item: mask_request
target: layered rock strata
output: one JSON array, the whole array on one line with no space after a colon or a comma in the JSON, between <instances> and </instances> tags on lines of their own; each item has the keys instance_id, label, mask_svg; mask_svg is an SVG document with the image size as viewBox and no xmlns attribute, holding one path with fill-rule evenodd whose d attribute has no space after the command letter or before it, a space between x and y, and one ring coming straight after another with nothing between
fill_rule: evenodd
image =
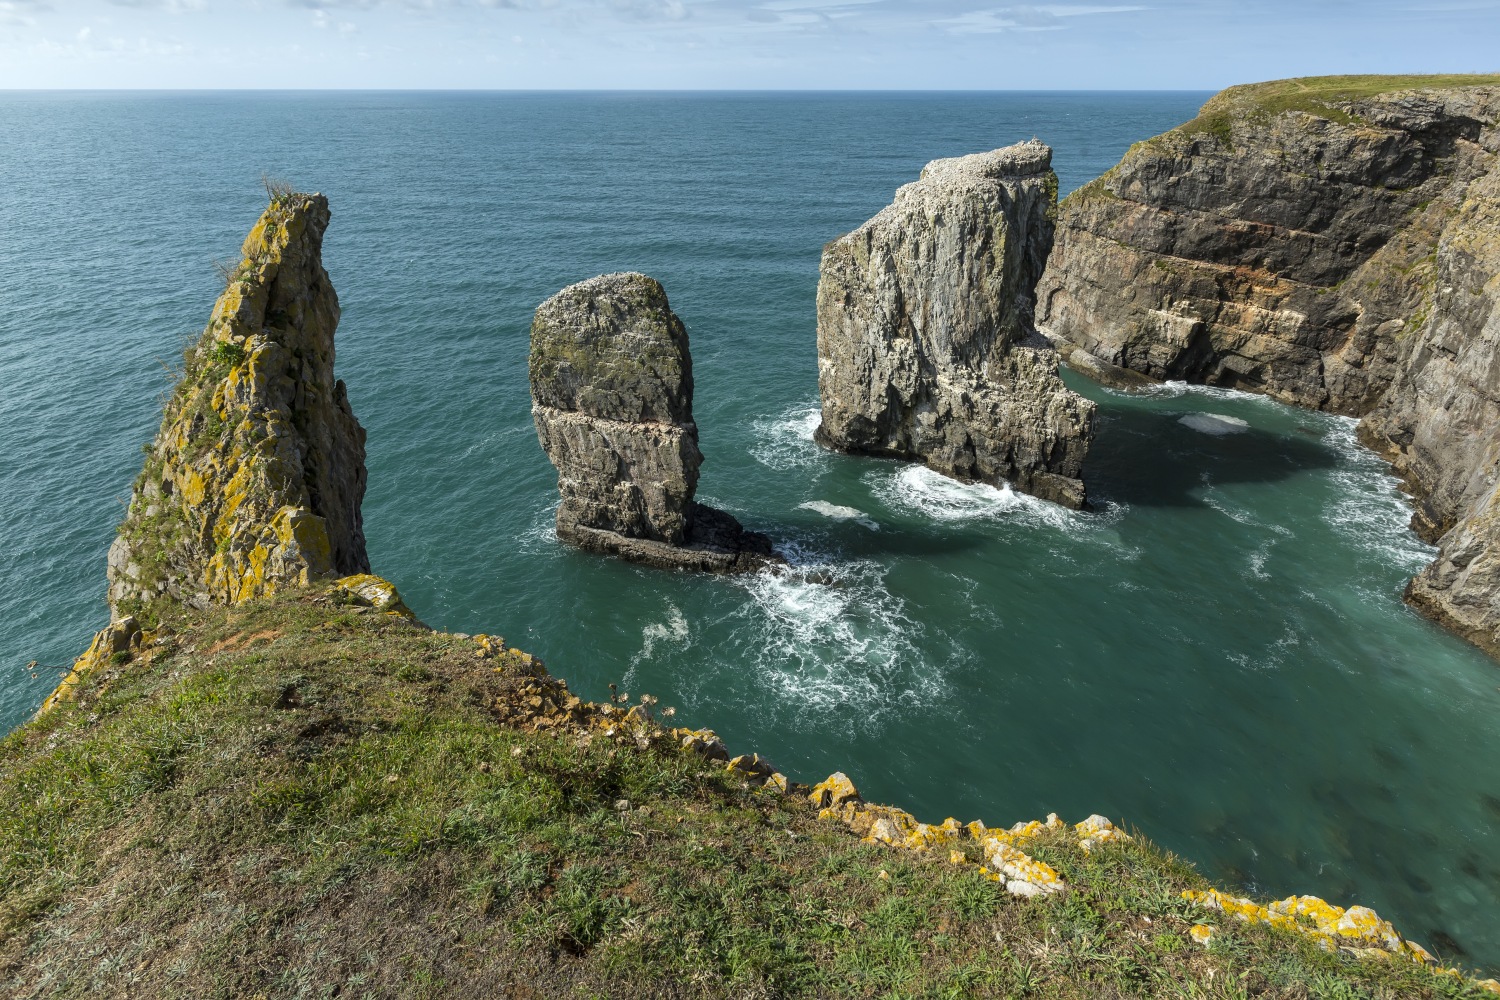
<instances>
[{"instance_id":1,"label":"layered rock strata","mask_svg":"<svg viewBox=\"0 0 1500 1000\"><path fill-rule=\"evenodd\" d=\"M1438 559L1411 582L1407 596L1418 608L1500 656L1500 522L1495 506L1500 474L1500 281L1500 77L1484 80L1327 78L1233 88L1213 98L1193 122L1133 147L1119 165L1062 202L1054 252L1038 290L1038 326L1076 368L1110 383L1178 379L1257 392L1291 403L1363 418L1360 437L1390 459L1417 499L1413 528L1440 547Z\"/></svg>"},{"instance_id":2,"label":"layered rock strata","mask_svg":"<svg viewBox=\"0 0 1500 1000\"><path fill-rule=\"evenodd\" d=\"M1058 376L1056 354L1033 334L1034 289L1051 248L1057 183L1048 147L1033 140L992 152L930 162L918 180L899 189L893 203L857 230L829 244L823 252L817 298L819 375L822 416L817 441L836 450L920 461L936 471L962 480L1012 484L1022 491L1077 509L1086 503L1081 469L1094 429L1094 404L1067 389Z\"/></svg>"},{"instance_id":3,"label":"layered rock strata","mask_svg":"<svg viewBox=\"0 0 1500 1000\"><path fill-rule=\"evenodd\" d=\"M745 530L731 515L693 501L702 459L692 413L693 379L687 332L659 283L640 273L619 273L597 277L566 288L537 308L532 328L529 368L535 425L541 445L558 472L561 501L556 518L557 537L584 549L661 567L724 573L751 571L776 559L767 536Z\"/></svg>"},{"instance_id":4,"label":"layered rock strata","mask_svg":"<svg viewBox=\"0 0 1500 1000\"><path fill-rule=\"evenodd\" d=\"M322 195L286 194L275 197L248 236L201 338L185 355L186 370L169 401L108 559L109 601L116 615L163 596L191 604L234 603L319 579L369 571L360 507L365 488L364 432L353 415L343 382L334 378L334 335L340 314L337 297L321 262L322 240L331 215Z\"/></svg>"}]
</instances>

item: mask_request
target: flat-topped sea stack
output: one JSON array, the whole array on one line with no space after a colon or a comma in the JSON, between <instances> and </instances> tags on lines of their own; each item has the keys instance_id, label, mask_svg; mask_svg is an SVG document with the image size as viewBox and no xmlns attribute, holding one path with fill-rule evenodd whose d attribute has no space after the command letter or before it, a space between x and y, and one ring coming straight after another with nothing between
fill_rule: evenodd
<instances>
[{"instance_id":1,"label":"flat-topped sea stack","mask_svg":"<svg viewBox=\"0 0 1500 1000\"><path fill-rule=\"evenodd\" d=\"M1018 490L1077 509L1086 503L1081 469L1094 429L1094 404L1069 390L1059 378L1056 353L1033 336L1034 291L1052 244L1057 185L1049 147L1033 140L995 151L928 163L919 180L899 188L893 203L860 228L824 247L817 298L819 377L822 417L816 440L835 450L920 461L936 471L962 480L1013 484Z\"/></svg>"},{"instance_id":2,"label":"flat-topped sea stack","mask_svg":"<svg viewBox=\"0 0 1500 1000\"><path fill-rule=\"evenodd\" d=\"M745 530L730 514L694 502L702 456L692 412L693 379L687 332L658 281L636 272L600 276L564 289L537 308L532 328L529 368L534 417L540 443L558 472L561 501L556 520L558 538L582 548L660 567L721 573L750 572L777 559L767 536Z\"/></svg>"},{"instance_id":3,"label":"flat-topped sea stack","mask_svg":"<svg viewBox=\"0 0 1500 1000\"><path fill-rule=\"evenodd\" d=\"M331 216L323 195L277 193L249 234L201 338L186 354L184 375L166 405L161 428L150 448L108 560L109 602L117 617L161 596L202 607L211 602L230 604L315 580L370 572L360 512L365 487L364 432L352 413L343 382L334 378L334 334L341 314L337 297L321 261L322 240Z\"/></svg>"},{"instance_id":4,"label":"flat-topped sea stack","mask_svg":"<svg viewBox=\"0 0 1500 1000\"><path fill-rule=\"evenodd\" d=\"M1295 404L1362 418L1360 438L1390 459L1418 501L1412 527L1441 551L1406 592L1413 605L1500 656L1500 182L1500 77L1311 77L1234 87L1212 98L1194 121L1133 147L1115 168L1067 197L1060 209L1057 244L1039 289L1038 325L1076 369L1117 385L1175 379L1258 392Z\"/></svg>"}]
</instances>

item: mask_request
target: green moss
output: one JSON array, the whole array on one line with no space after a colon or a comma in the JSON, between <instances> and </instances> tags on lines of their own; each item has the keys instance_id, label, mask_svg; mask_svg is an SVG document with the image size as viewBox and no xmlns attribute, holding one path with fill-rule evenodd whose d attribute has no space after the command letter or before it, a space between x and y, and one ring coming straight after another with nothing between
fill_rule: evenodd
<instances>
[{"instance_id":1,"label":"green moss","mask_svg":"<svg viewBox=\"0 0 1500 1000\"><path fill-rule=\"evenodd\" d=\"M1119 195L1109 186L1117 171L1113 168L1103 175L1076 189L1064 199L1064 204L1082 205L1093 202L1120 201Z\"/></svg>"}]
</instances>

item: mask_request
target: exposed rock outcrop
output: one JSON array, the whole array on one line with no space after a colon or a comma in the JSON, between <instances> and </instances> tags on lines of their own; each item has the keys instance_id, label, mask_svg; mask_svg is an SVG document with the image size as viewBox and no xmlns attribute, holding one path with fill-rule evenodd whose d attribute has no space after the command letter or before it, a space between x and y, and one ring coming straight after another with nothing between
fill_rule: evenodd
<instances>
[{"instance_id":1,"label":"exposed rock outcrop","mask_svg":"<svg viewBox=\"0 0 1500 1000\"><path fill-rule=\"evenodd\" d=\"M692 412L693 380L687 333L658 282L640 273L620 273L597 277L566 288L537 308L532 328L529 370L535 423L541 445L558 471L561 500L556 520L558 538L585 549L662 567L722 573L751 571L775 559L768 537L744 530L731 515L694 502L702 456Z\"/></svg>"},{"instance_id":2,"label":"exposed rock outcrop","mask_svg":"<svg viewBox=\"0 0 1500 1000\"><path fill-rule=\"evenodd\" d=\"M1413 604L1500 656L1500 526L1494 507L1500 464L1500 283L1500 78L1438 79L1326 78L1232 88L1211 100L1193 122L1133 147L1118 166L1063 201L1053 256L1038 289L1038 326L1077 369L1108 382L1179 379L1266 393L1283 401L1363 418L1361 438L1390 459L1418 499L1413 526L1442 552L1408 589Z\"/></svg>"},{"instance_id":3,"label":"exposed rock outcrop","mask_svg":"<svg viewBox=\"0 0 1500 1000\"><path fill-rule=\"evenodd\" d=\"M117 616L161 595L196 605L237 602L315 580L369 571L360 511L366 480L363 431L352 413L343 382L334 379L334 334L340 313L337 297L321 262L322 239L331 215L322 195L286 194L275 197L243 243L242 254L199 342L186 353L186 372L169 401L109 557L109 602Z\"/></svg>"},{"instance_id":4,"label":"exposed rock outcrop","mask_svg":"<svg viewBox=\"0 0 1500 1000\"><path fill-rule=\"evenodd\" d=\"M1048 146L1033 141L990 152L929 163L918 180L899 189L892 204L864 225L824 248L817 299L819 374L822 415L817 441L836 450L917 460L948 476L997 484L1010 482L1023 491L1076 509L1085 505L1082 466L1094 428L1094 404L1067 389L1058 377L1056 354L1032 335L1034 289L1051 248L1057 183Z\"/></svg>"}]
</instances>

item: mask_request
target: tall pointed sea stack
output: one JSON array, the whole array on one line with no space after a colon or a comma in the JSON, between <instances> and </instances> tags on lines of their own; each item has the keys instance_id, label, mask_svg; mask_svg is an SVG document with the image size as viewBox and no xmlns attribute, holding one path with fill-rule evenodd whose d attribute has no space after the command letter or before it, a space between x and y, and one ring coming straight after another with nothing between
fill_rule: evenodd
<instances>
[{"instance_id":1,"label":"tall pointed sea stack","mask_svg":"<svg viewBox=\"0 0 1500 1000\"><path fill-rule=\"evenodd\" d=\"M534 417L540 442L558 472L562 500L556 519L558 538L585 549L662 567L719 572L748 572L774 559L769 538L743 529L731 515L693 502L702 458L692 414L693 380L686 328L671 310L661 284L643 274L621 273L598 277L564 289L537 308L531 334L530 377Z\"/></svg>"},{"instance_id":2,"label":"tall pointed sea stack","mask_svg":"<svg viewBox=\"0 0 1500 1000\"><path fill-rule=\"evenodd\" d=\"M322 578L369 572L360 507L365 488L364 432L352 414L343 382L334 379L334 335L340 314L337 297L321 262L322 239L331 215L322 195L281 194L272 201L243 244L242 255L198 343L186 353L186 372L169 401L109 557L109 601L117 617L160 595L197 605L237 602Z\"/></svg>"},{"instance_id":3,"label":"tall pointed sea stack","mask_svg":"<svg viewBox=\"0 0 1500 1000\"><path fill-rule=\"evenodd\" d=\"M1068 390L1058 377L1056 355L1033 338L1034 289L1051 248L1057 181L1050 167L1051 149L1035 140L995 151L928 163L918 181L900 188L893 203L859 229L829 244L824 250L817 298L819 374L822 416L818 442L837 450L916 460L959 479L1012 484L1023 491L1077 509L1086 501L1080 472L1094 429L1094 404Z\"/></svg>"}]
</instances>

